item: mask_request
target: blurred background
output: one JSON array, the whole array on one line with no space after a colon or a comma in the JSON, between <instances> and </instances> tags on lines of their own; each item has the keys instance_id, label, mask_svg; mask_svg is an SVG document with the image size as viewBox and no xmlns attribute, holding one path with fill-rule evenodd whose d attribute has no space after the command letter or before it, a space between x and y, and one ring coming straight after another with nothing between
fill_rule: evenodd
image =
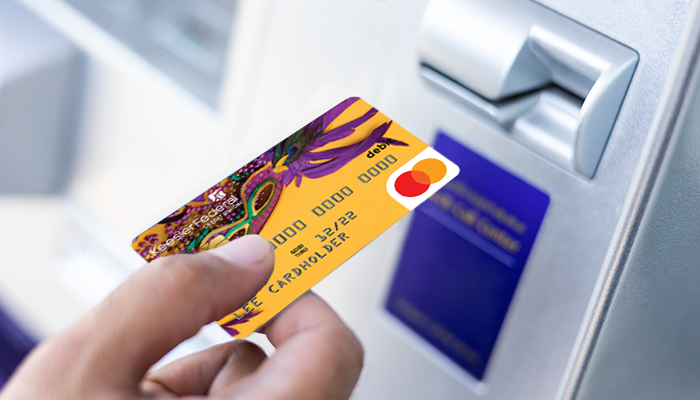
<instances>
[{"instance_id":1,"label":"blurred background","mask_svg":"<svg viewBox=\"0 0 700 400\"><path fill-rule=\"evenodd\" d=\"M505 254L494 237L471 225L457 212L434 201L399 222L314 288L357 333L366 350L366 365L353 399L520 399L697 398L700 391L700 321L693 307L700 300L697 261L697 152L693 124L698 31L696 1L430 0L0 0L0 255L0 384L36 342L68 327L145 262L129 248L133 237L346 97L359 96L461 165L460 186L440 193L492 219L524 248L514 256ZM163 362L229 339L217 326L209 326L168 355ZM527 234L497 217L507 215L528 224ZM264 336L252 338L269 349Z\"/></svg>"}]
</instances>

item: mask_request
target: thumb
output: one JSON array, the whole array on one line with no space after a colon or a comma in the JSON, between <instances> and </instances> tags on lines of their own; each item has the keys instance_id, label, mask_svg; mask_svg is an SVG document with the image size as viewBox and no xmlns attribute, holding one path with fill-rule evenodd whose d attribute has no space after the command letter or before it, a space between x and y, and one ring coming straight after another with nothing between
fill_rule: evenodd
<instances>
[{"instance_id":1,"label":"thumb","mask_svg":"<svg viewBox=\"0 0 700 400\"><path fill-rule=\"evenodd\" d=\"M196 334L203 325L218 319L239 308L252 298L264 285L272 273L274 262L273 248L268 241L258 235L247 235L218 248L194 255L175 255L157 259L136 273L67 333L81 339L85 345L81 351L81 356L88 371L104 383L107 379L120 386L135 387L151 365L183 340Z\"/></svg>"}]
</instances>

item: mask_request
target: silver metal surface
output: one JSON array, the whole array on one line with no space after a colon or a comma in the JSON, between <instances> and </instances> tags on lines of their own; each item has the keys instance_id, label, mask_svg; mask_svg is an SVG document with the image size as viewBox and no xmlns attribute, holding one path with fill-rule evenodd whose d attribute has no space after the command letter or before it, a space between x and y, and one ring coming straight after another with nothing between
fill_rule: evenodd
<instances>
[{"instance_id":1,"label":"silver metal surface","mask_svg":"<svg viewBox=\"0 0 700 400\"><path fill-rule=\"evenodd\" d=\"M497 0L488 2L449 0L433 0L426 9L419 46L423 75L437 86L442 86L453 94L457 93L464 102L496 120L516 139L551 161L589 177L593 176L615 120L638 60L637 54L624 46L534 3ZM533 104L533 91L545 91ZM492 101L505 102L508 110L498 111L501 105ZM549 90L553 85L574 95L559 90ZM456 84L464 86L464 90L455 89ZM430 69L436 70L439 74L430 73ZM576 105L575 96L581 99ZM515 109L522 114L514 115Z\"/></svg>"},{"instance_id":2,"label":"silver metal surface","mask_svg":"<svg viewBox=\"0 0 700 400\"><path fill-rule=\"evenodd\" d=\"M648 164L639 170L631 191L621 238L613 244L616 248L611 267L599 296L593 299L594 312L566 390L565 399L670 398L699 398L700 390L696 377L700 366L697 355L699 323L697 319L697 305L700 298L697 282L697 232L695 218L698 214L697 173L693 173L700 153L698 129L700 125L700 73L700 2L695 2L679 54L652 130L654 134L643 152Z\"/></svg>"},{"instance_id":3,"label":"silver metal surface","mask_svg":"<svg viewBox=\"0 0 700 400\"><path fill-rule=\"evenodd\" d=\"M585 367L578 387L572 388L573 398L580 400L634 399L641 400L670 399L700 399L700 316L697 311L700 300L700 253L698 225L698 216L700 208L700 175L697 168L700 157L700 83L698 79L698 47L694 47L694 82L687 82L690 87L682 115L675 109L669 109L669 124L661 127L673 129L674 133L661 169L656 168L653 190L641 198L649 201L626 241L621 249L617 273L610 276L611 286L600 303L605 312L601 312L594 327L598 329L588 348Z\"/></svg>"},{"instance_id":4,"label":"silver metal surface","mask_svg":"<svg viewBox=\"0 0 700 400\"><path fill-rule=\"evenodd\" d=\"M497 100L546 86L551 82L552 76L551 71L527 44L529 33L533 20L529 13L529 3L521 3L526 9L520 9L507 2L495 1L488 2L451 0L432 0L425 11L419 47L422 61L466 86L476 93L490 100Z\"/></svg>"}]
</instances>

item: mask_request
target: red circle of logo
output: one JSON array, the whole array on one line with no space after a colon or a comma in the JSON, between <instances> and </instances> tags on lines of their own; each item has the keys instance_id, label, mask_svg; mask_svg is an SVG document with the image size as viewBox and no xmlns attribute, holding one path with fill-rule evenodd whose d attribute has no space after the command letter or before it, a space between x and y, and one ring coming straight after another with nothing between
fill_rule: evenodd
<instances>
[{"instance_id":1,"label":"red circle of logo","mask_svg":"<svg viewBox=\"0 0 700 400\"><path fill-rule=\"evenodd\" d=\"M400 175L395 182L395 190L401 195L407 197L416 197L426 192L430 186L430 179L428 175L421 171L407 171Z\"/></svg>"}]
</instances>

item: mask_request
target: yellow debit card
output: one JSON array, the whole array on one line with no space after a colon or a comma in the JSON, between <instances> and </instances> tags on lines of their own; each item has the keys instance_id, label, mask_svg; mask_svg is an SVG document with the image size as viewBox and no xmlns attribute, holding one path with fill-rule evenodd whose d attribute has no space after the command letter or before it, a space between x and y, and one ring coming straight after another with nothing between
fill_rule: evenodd
<instances>
[{"instance_id":1,"label":"yellow debit card","mask_svg":"<svg viewBox=\"0 0 700 400\"><path fill-rule=\"evenodd\" d=\"M218 322L228 333L237 338L245 337L261 326L384 231L454 178L460 171L456 165L361 99L354 97L342 102L221 181L144 232L133 240L132 248L148 261L164 256L181 253L195 253L216 247L247 234L260 234L275 246L275 265L273 274L263 289L240 309L226 316Z\"/></svg>"}]
</instances>

